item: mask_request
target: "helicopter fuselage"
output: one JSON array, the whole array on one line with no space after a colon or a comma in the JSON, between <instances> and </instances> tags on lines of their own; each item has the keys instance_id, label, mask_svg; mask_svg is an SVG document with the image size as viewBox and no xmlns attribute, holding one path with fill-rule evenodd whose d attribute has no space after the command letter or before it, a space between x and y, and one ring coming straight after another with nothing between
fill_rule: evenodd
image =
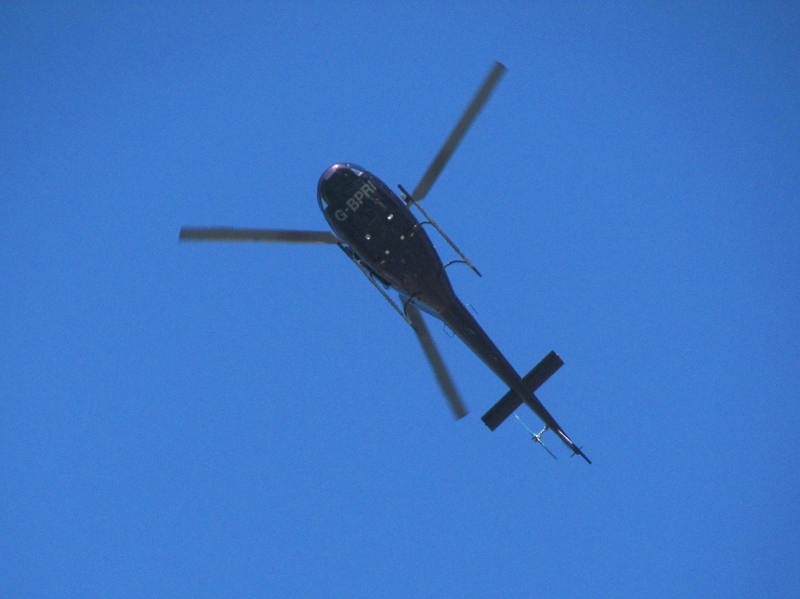
<instances>
[{"instance_id":1,"label":"helicopter fuselage","mask_svg":"<svg viewBox=\"0 0 800 599\"><path fill-rule=\"evenodd\" d=\"M322 210L332 230L359 262L386 284L438 315L450 308L454 301L458 302L441 260L425 230L406 204L387 186L373 174L352 164L335 164L328 168L319 180L318 199Z\"/></svg>"},{"instance_id":2,"label":"helicopter fuselage","mask_svg":"<svg viewBox=\"0 0 800 599\"><path fill-rule=\"evenodd\" d=\"M554 418L525 383L456 295L446 273L446 269L423 225L414 215L407 204L376 176L362 168L348 163L337 163L325 170L318 183L318 200L322 211L332 230L347 253L387 286L394 288L402 297L440 319L514 392L574 451L580 451L564 432Z\"/></svg>"}]
</instances>

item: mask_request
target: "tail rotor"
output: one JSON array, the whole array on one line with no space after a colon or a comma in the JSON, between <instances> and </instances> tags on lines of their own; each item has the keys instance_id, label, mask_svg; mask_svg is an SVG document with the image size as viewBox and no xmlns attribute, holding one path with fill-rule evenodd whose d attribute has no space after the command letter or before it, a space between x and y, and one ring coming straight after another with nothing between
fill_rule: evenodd
<instances>
[{"instance_id":1,"label":"tail rotor","mask_svg":"<svg viewBox=\"0 0 800 599\"><path fill-rule=\"evenodd\" d=\"M540 431L538 433L534 433L522 420L516 413L514 415L517 421L530 435L532 440L541 446L553 459L557 459L557 457L543 442L541 438L542 434L548 430L548 427L546 426Z\"/></svg>"}]
</instances>

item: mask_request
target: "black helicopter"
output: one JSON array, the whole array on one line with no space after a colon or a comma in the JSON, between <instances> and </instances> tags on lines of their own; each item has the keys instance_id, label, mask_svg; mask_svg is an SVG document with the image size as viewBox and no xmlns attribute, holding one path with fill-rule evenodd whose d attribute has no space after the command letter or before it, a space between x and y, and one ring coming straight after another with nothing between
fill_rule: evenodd
<instances>
[{"instance_id":1,"label":"black helicopter","mask_svg":"<svg viewBox=\"0 0 800 599\"><path fill-rule=\"evenodd\" d=\"M545 428L531 437L541 445L541 433L551 430L576 454L591 462L581 449L569 438L555 419L536 396L534 391L564 364L556 352L550 352L524 377L520 377L456 295L446 273L446 267L460 261L481 274L420 205L506 69L501 63L495 63L460 119L412 193L399 186L400 197L377 177L362 167L349 163L336 163L326 169L319 179L317 192L319 205L333 232L214 227L210 228L183 227L178 238L183 241L245 241L337 244L414 330L456 418L464 417L467 411L444 364L419 310L441 319L510 389L481 419L491 430L495 429L524 402L542 419ZM424 228L426 224L433 226L462 259L443 264ZM425 219L420 222L410 210L415 206ZM392 289L399 294L400 306L387 291Z\"/></svg>"}]
</instances>

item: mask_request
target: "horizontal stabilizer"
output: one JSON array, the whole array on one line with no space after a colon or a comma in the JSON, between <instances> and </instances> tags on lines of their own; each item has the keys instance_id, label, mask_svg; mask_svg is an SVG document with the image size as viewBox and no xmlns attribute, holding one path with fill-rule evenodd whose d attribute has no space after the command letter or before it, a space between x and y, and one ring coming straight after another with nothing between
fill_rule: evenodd
<instances>
[{"instance_id":1,"label":"horizontal stabilizer","mask_svg":"<svg viewBox=\"0 0 800 599\"><path fill-rule=\"evenodd\" d=\"M534 392L563 365L563 360L552 350L527 374L523 377L523 381L533 394ZM521 405L522 401L513 391L509 391L491 408L481 418L490 430L494 430Z\"/></svg>"}]
</instances>

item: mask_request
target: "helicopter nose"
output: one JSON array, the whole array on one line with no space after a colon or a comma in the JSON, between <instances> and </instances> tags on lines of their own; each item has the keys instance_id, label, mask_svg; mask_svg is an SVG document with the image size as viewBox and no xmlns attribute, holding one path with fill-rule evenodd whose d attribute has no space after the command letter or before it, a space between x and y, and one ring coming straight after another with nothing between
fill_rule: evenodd
<instances>
[{"instance_id":1,"label":"helicopter nose","mask_svg":"<svg viewBox=\"0 0 800 599\"><path fill-rule=\"evenodd\" d=\"M336 197L335 191L341 176L346 170L346 164L342 163L335 163L327 168L322 174L319 179L317 189L317 199L321 209L326 212L332 202L335 203Z\"/></svg>"},{"instance_id":2,"label":"helicopter nose","mask_svg":"<svg viewBox=\"0 0 800 599\"><path fill-rule=\"evenodd\" d=\"M327 168L322 174L320 178L320 184L330 181L335 175L339 175L345 178L350 179L358 178L364 175L367 172L361 167L351 163L335 163Z\"/></svg>"},{"instance_id":3,"label":"helicopter nose","mask_svg":"<svg viewBox=\"0 0 800 599\"><path fill-rule=\"evenodd\" d=\"M341 163L335 163L327 168L322 174L320 178L320 183L323 183L331 179L335 173L345 167L345 165Z\"/></svg>"},{"instance_id":4,"label":"helicopter nose","mask_svg":"<svg viewBox=\"0 0 800 599\"><path fill-rule=\"evenodd\" d=\"M326 169L321 176L318 185L318 196L330 200L331 196L344 194L350 192L354 186L358 185L360 178L365 175L366 171L360 167L350 163L335 163Z\"/></svg>"},{"instance_id":5,"label":"helicopter nose","mask_svg":"<svg viewBox=\"0 0 800 599\"><path fill-rule=\"evenodd\" d=\"M320 177L318 184L318 196L321 197L325 196L329 188L329 184L336 174L346 168L346 165L342 163L335 163L327 168Z\"/></svg>"}]
</instances>

